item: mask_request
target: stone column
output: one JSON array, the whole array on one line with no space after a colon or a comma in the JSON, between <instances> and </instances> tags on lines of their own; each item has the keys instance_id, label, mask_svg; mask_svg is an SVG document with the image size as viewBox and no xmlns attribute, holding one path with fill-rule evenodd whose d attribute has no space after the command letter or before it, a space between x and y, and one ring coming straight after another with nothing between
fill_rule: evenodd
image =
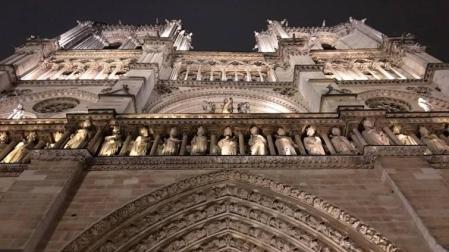
<instances>
[{"instance_id":1,"label":"stone column","mask_svg":"<svg viewBox=\"0 0 449 252\"><path fill-rule=\"evenodd\" d=\"M180 149L179 155L181 156L186 155L186 149L188 137L189 136L185 133L183 133L183 136Z\"/></svg>"},{"instance_id":2,"label":"stone column","mask_svg":"<svg viewBox=\"0 0 449 252\"><path fill-rule=\"evenodd\" d=\"M327 134L328 133L321 133L320 135L324 141L326 146L329 151L331 155L333 155L337 154Z\"/></svg>"},{"instance_id":3,"label":"stone column","mask_svg":"<svg viewBox=\"0 0 449 252\"><path fill-rule=\"evenodd\" d=\"M210 155L215 155L219 154L217 152L217 139L215 134L211 134L210 137Z\"/></svg>"},{"instance_id":4,"label":"stone column","mask_svg":"<svg viewBox=\"0 0 449 252\"><path fill-rule=\"evenodd\" d=\"M241 155L245 155L245 147L244 136L242 132L240 132L238 133L239 145L239 154Z\"/></svg>"},{"instance_id":5,"label":"stone column","mask_svg":"<svg viewBox=\"0 0 449 252\"><path fill-rule=\"evenodd\" d=\"M267 134L266 137L267 137L268 147L270 154L271 155L276 155L276 151L274 145L273 139L271 134Z\"/></svg>"},{"instance_id":6,"label":"stone column","mask_svg":"<svg viewBox=\"0 0 449 252\"><path fill-rule=\"evenodd\" d=\"M157 148L160 140L160 136L158 133L155 137L155 139L151 148L150 152L150 156L153 156L157 154L156 151L157 153Z\"/></svg>"},{"instance_id":7,"label":"stone column","mask_svg":"<svg viewBox=\"0 0 449 252\"><path fill-rule=\"evenodd\" d=\"M389 127L383 127L383 130L396 145L403 145L396 136L390 129Z\"/></svg>"},{"instance_id":8,"label":"stone column","mask_svg":"<svg viewBox=\"0 0 449 252\"><path fill-rule=\"evenodd\" d=\"M301 155L307 155L307 153L303 144L301 138L299 134L294 134L295 143L297 144L299 150Z\"/></svg>"},{"instance_id":9,"label":"stone column","mask_svg":"<svg viewBox=\"0 0 449 252\"><path fill-rule=\"evenodd\" d=\"M15 251L30 252L37 251L38 244L48 238L54 224L58 219L60 214L64 209L66 201L73 190L80 181L82 177L82 171L85 165L85 161L91 157L89 153L85 150L35 150L31 156L31 162L26 170L17 177L14 183L7 191L3 193L0 206L0 212L5 214L0 214L0 227L12 227L10 228L0 228L0 251Z\"/></svg>"}]
</instances>

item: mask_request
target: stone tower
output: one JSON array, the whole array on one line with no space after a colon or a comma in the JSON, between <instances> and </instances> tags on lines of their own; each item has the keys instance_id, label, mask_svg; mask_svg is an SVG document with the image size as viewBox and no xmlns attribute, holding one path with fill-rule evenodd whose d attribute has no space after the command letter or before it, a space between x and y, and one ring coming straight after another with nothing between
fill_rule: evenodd
<instances>
[{"instance_id":1,"label":"stone tower","mask_svg":"<svg viewBox=\"0 0 449 252\"><path fill-rule=\"evenodd\" d=\"M402 252L448 251L449 242L449 65L429 55L411 34L389 37L367 25L364 20L351 19L336 26L292 27L285 21L268 20L266 31L255 32L255 52L218 52L192 51L192 34L184 30L180 20L166 21L162 24L141 26L80 21L70 30L52 39L31 37L10 56L0 63L0 251L131 251L138 252L149 251L310 252L353 251Z\"/></svg>"}]
</instances>

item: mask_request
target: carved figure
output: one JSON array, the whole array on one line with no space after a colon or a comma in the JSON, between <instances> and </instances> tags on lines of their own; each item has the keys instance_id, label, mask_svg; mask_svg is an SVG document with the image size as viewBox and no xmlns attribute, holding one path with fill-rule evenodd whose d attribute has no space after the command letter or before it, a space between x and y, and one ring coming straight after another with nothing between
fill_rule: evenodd
<instances>
[{"instance_id":1,"label":"carved figure","mask_svg":"<svg viewBox=\"0 0 449 252\"><path fill-rule=\"evenodd\" d=\"M174 127L170 129L169 139L168 137L165 141L165 142L162 147L162 155L176 155L178 151L181 140L176 137L178 133L177 134L177 129Z\"/></svg>"},{"instance_id":2,"label":"carved figure","mask_svg":"<svg viewBox=\"0 0 449 252\"><path fill-rule=\"evenodd\" d=\"M421 136L421 141L426 144L432 153L437 154L449 154L449 146L444 140L440 139L437 135L432 133L426 128L422 126L419 128L419 132Z\"/></svg>"},{"instance_id":3,"label":"carved figure","mask_svg":"<svg viewBox=\"0 0 449 252\"><path fill-rule=\"evenodd\" d=\"M227 114L229 113L233 113L233 99L231 96L229 99L225 98L222 110L222 113Z\"/></svg>"},{"instance_id":4,"label":"carved figure","mask_svg":"<svg viewBox=\"0 0 449 252\"><path fill-rule=\"evenodd\" d=\"M145 156L147 153L148 148L150 139L148 129L145 127L140 127L139 130L139 135L133 143L130 151L129 156Z\"/></svg>"},{"instance_id":5,"label":"carved figure","mask_svg":"<svg viewBox=\"0 0 449 252\"><path fill-rule=\"evenodd\" d=\"M285 131L283 128L279 128L277 131L276 139L275 144L278 151L279 155L297 155L296 151L295 149L296 145L293 141L292 138L287 136Z\"/></svg>"},{"instance_id":6,"label":"carved figure","mask_svg":"<svg viewBox=\"0 0 449 252\"><path fill-rule=\"evenodd\" d=\"M202 155L206 154L208 141L206 136L205 135L205 131L204 127L200 126L197 130L197 135L193 137L192 141L191 142L191 155Z\"/></svg>"},{"instance_id":7,"label":"carved figure","mask_svg":"<svg viewBox=\"0 0 449 252\"><path fill-rule=\"evenodd\" d=\"M390 141L388 137L381 129L377 128L374 124L374 120L371 118L366 118L363 122L364 130L362 134L366 141L369 145L390 145Z\"/></svg>"},{"instance_id":8,"label":"carved figure","mask_svg":"<svg viewBox=\"0 0 449 252\"><path fill-rule=\"evenodd\" d=\"M249 113L250 111L250 104L247 102L242 102L237 104L237 109L238 113Z\"/></svg>"},{"instance_id":9,"label":"carved figure","mask_svg":"<svg viewBox=\"0 0 449 252\"><path fill-rule=\"evenodd\" d=\"M35 132L29 132L25 138L25 139L18 143L15 147L1 162L2 163L15 163L20 161L28 152L28 151L27 147L34 143L37 137Z\"/></svg>"},{"instance_id":10,"label":"carved figure","mask_svg":"<svg viewBox=\"0 0 449 252\"><path fill-rule=\"evenodd\" d=\"M312 155L325 155L325 153L324 148L323 148L321 139L317 136L315 136L316 130L317 129L313 126L309 126L306 133L307 135L308 136L304 138L304 146L309 154Z\"/></svg>"},{"instance_id":11,"label":"carved figure","mask_svg":"<svg viewBox=\"0 0 449 252\"><path fill-rule=\"evenodd\" d=\"M331 130L331 136L330 134L331 142L335 149L338 154L356 154L359 152L358 151L355 147L352 142L349 141L346 137L341 135L341 129L337 127L333 127Z\"/></svg>"},{"instance_id":12,"label":"carved figure","mask_svg":"<svg viewBox=\"0 0 449 252\"><path fill-rule=\"evenodd\" d=\"M253 126L250 130L251 135L248 143L250 147L251 155L267 155L267 140L263 136L259 134L259 129L255 126Z\"/></svg>"},{"instance_id":13,"label":"carved figure","mask_svg":"<svg viewBox=\"0 0 449 252\"><path fill-rule=\"evenodd\" d=\"M401 126L397 125L396 124L393 128L393 132L399 141L404 145L418 145L418 144L415 140L415 139L408 135L402 134L401 131Z\"/></svg>"},{"instance_id":14,"label":"carved figure","mask_svg":"<svg viewBox=\"0 0 449 252\"><path fill-rule=\"evenodd\" d=\"M236 155L237 153L237 142L234 136L233 135L232 130L230 127L226 127L224 130L224 138L220 140L217 144L219 148L221 156L222 155Z\"/></svg>"},{"instance_id":15,"label":"carved figure","mask_svg":"<svg viewBox=\"0 0 449 252\"><path fill-rule=\"evenodd\" d=\"M75 149L80 148L82 144L84 144L87 140L90 134L90 130L91 124L90 120L85 120L85 121L81 123L81 128L77 130L74 134L71 134L69 141L65 144L64 149Z\"/></svg>"},{"instance_id":16,"label":"carved figure","mask_svg":"<svg viewBox=\"0 0 449 252\"><path fill-rule=\"evenodd\" d=\"M103 144L100 150L99 155L100 156L111 156L115 155L118 151L122 144L120 132L120 130L118 126L113 126L112 133L112 135L108 136L106 136Z\"/></svg>"},{"instance_id":17,"label":"carved figure","mask_svg":"<svg viewBox=\"0 0 449 252\"><path fill-rule=\"evenodd\" d=\"M8 133L4 131L0 131L0 144L2 145L7 143L9 139L8 134Z\"/></svg>"},{"instance_id":18,"label":"carved figure","mask_svg":"<svg viewBox=\"0 0 449 252\"><path fill-rule=\"evenodd\" d=\"M7 118L8 119L23 119L24 117L25 111L22 104L18 104L16 108L14 108L12 112L11 112Z\"/></svg>"}]
</instances>

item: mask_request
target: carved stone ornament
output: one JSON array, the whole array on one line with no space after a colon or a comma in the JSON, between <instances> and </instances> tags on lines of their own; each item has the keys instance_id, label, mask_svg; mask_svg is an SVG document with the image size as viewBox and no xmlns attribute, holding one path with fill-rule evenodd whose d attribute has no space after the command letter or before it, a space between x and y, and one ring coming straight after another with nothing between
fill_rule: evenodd
<instances>
[{"instance_id":1,"label":"carved stone ornament","mask_svg":"<svg viewBox=\"0 0 449 252\"><path fill-rule=\"evenodd\" d=\"M396 252L400 250L386 238L370 227L341 209L307 192L259 176L232 170L224 170L186 179L148 194L135 200L116 210L93 225L68 244L62 251L66 252L87 251L222 251L221 248L232 248L236 251L356 251Z\"/></svg>"}]
</instances>

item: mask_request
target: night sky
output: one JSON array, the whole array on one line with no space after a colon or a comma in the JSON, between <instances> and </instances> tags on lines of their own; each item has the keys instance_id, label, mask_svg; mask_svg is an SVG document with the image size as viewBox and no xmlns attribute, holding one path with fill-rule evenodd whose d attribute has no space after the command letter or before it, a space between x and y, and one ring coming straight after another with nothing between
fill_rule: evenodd
<instances>
[{"instance_id":1,"label":"night sky","mask_svg":"<svg viewBox=\"0 0 449 252\"><path fill-rule=\"evenodd\" d=\"M445 61L449 61L449 0L351 0L345 1L329 0L325 1L313 0L269 0L180 0L176 1L166 0L110 0L106 1L90 0L17 0L15 1L2 1L1 6L0 25L1 29L0 58L4 58L13 52L13 47L19 45L31 34L43 37L53 37L73 27L77 20L92 20L116 24L120 19L123 23L136 24L154 24L157 17L161 22L165 19L182 19L185 28L194 33L193 44L196 50L221 51L251 51L255 43L253 32L265 29L267 19L288 19L290 26L320 26L324 18L329 26L348 20L349 16L360 19L366 18L368 24L390 36L399 36L406 31L415 34L420 42L428 48L428 52Z\"/></svg>"}]
</instances>

